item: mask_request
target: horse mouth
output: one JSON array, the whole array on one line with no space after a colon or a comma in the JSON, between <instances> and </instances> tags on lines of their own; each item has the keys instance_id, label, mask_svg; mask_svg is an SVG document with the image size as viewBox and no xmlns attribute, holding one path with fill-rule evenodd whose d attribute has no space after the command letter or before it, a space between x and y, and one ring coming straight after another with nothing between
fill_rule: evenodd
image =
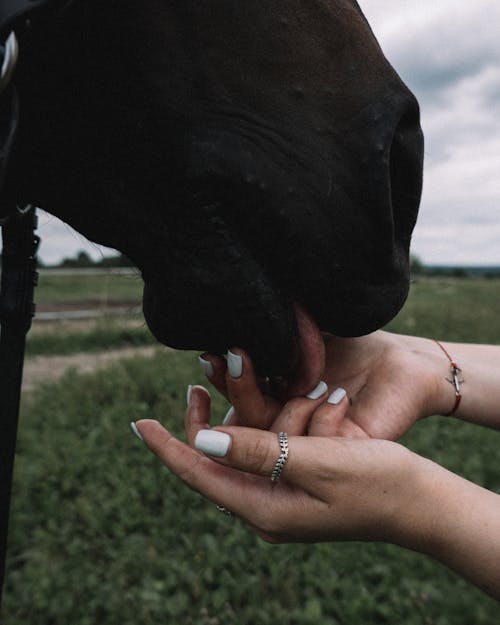
<instances>
[{"instance_id":1,"label":"horse mouth","mask_svg":"<svg viewBox=\"0 0 500 625\"><path fill-rule=\"evenodd\" d=\"M169 306L164 303L156 290L146 283L143 300L145 320L158 341L173 348L225 355L230 348L238 347L246 350L252 359L256 370L262 376L278 377L286 380L287 392L298 395L307 393L320 378L324 368L324 344L320 328L312 317L299 303L291 301L277 313L276 308L263 310L261 315L246 315L233 320L225 316L222 307L211 312L202 305L179 314L180 303L178 299Z\"/></svg>"}]
</instances>

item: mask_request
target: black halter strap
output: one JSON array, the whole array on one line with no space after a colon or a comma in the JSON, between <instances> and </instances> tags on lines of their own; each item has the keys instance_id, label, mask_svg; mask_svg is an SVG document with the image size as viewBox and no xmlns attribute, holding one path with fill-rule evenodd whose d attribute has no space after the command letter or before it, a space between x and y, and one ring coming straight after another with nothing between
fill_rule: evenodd
<instances>
[{"instance_id":1,"label":"black halter strap","mask_svg":"<svg viewBox=\"0 0 500 625\"><path fill-rule=\"evenodd\" d=\"M5 562L12 479L16 442L26 335L30 327L35 307L33 302L34 288L37 279L36 264L36 256L39 240L35 235L36 221L35 209L30 207L24 213L19 211L2 226L3 245L0 302L0 320L1 324L0 343L0 603L5 571Z\"/></svg>"},{"instance_id":2,"label":"black halter strap","mask_svg":"<svg viewBox=\"0 0 500 625\"><path fill-rule=\"evenodd\" d=\"M26 335L30 327L34 311L33 295L37 278L36 267L36 254L40 240L35 236L36 222L35 209L31 206L23 210L18 209L14 199L9 197L5 189L8 163L15 139L19 115L18 97L12 80L17 54L17 40L13 31L23 29L34 14L49 6L62 3L48 0L0 0L0 69L2 73L0 84L0 220L3 241L0 298L0 539L0 604L4 579L8 524L18 420Z\"/></svg>"},{"instance_id":3,"label":"black halter strap","mask_svg":"<svg viewBox=\"0 0 500 625\"><path fill-rule=\"evenodd\" d=\"M59 0L0 0L0 68L1 72L0 83L0 226L4 223L10 214L14 212L13 201L6 196L5 185L8 165L16 135L19 118L19 106L17 92L12 80L17 60L17 52L18 44L15 32L22 33L28 28L35 17L51 7L56 8L62 4Z\"/></svg>"}]
</instances>

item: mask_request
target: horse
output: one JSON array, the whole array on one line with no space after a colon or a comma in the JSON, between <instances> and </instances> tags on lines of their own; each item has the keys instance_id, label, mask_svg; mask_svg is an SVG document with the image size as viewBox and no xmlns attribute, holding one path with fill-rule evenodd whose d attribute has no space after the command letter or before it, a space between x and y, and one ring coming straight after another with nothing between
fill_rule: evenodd
<instances>
[{"instance_id":1,"label":"horse","mask_svg":"<svg viewBox=\"0 0 500 625\"><path fill-rule=\"evenodd\" d=\"M46 6L35 15L20 15L10 24L19 42L19 61L12 78L20 103L18 129L5 176L4 193L19 205L34 204L61 218L91 240L120 250L137 265L144 281L143 309L148 326L159 341L174 348L224 353L233 345L247 349L262 375L287 376L297 367L306 350L304 335L329 332L339 336L358 336L383 326L399 311L407 296L409 280L409 245L419 206L422 182L423 141L417 101L384 56L356 0L292 0L237 3L229 0L150 0L35 2Z\"/></svg>"},{"instance_id":2,"label":"horse","mask_svg":"<svg viewBox=\"0 0 500 625\"><path fill-rule=\"evenodd\" d=\"M409 246L421 196L423 145L418 103L385 58L356 0L293 0L248 2L193 0L108 0L0 0L1 73L0 78L0 220L7 223L8 257L15 266L17 240L26 248L31 279L36 242L29 230L10 228L16 212L32 205L43 207L94 241L118 249L137 265L144 281L143 309L148 326L159 341L174 348L224 353L234 345L248 350L260 375L289 378L302 369L313 380L321 365L317 348L321 332L358 337L382 326L398 312L407 297L409 280ZM19 396L17 385L21 373L24 332L7 333L2 308L1 361L3 388L0 482L0 588L2 580ZM19 267L13 278L2 275L16 293ZM10 363L3 356L15 345Z\"/></svg>"}]
</instances>

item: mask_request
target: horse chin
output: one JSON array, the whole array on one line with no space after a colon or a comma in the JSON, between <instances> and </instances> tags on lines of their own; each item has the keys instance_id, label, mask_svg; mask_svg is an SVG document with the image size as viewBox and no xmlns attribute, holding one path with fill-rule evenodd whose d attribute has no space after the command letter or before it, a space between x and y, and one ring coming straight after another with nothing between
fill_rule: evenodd
<instances>
[{"instance_id":1,"label":"horse chin","mask_svg":"<svg viewBox=\"0 0 500 625\"><path fill-rule=\"evenodd\" d=\"M159 342L176 349L203 351L224 355L230 348L239 347L248 352L259 375L284 378L288 389L294 395L307 393L321 377L324 367L324 345L320 330L317 324L301 305L290 300L287 305L272 304L259 315L254 315L255 309L235 320L221 308L213 308L206 302L191 302L190 311L185 308L186 303L180 292L166 304L166 298L151 284L146 283L143 302L145 319L150 329ZM243 305L239 309L244 312L247 306Z\"/></svg>"},{"instance_id":2,"label":"horse chin","mask_svg":"<svg viewBox=\"0 0 500 625\"><path fill-rule=\"evenodd\" d=\"M197 351L223 355L231 348L238 347L245 350L250 356L258 373L263 376L291 378L298 369L301 351L301 342L292 302L266 291L263 297L259 297L260 292L245 293L243 284L240 292L233 294L214 289L193 293L195 289L167 288L160 288L153 282L145 281L143 303L144 317L149 328L159 342L176 349Z\"/></svg>"}]
</instances>

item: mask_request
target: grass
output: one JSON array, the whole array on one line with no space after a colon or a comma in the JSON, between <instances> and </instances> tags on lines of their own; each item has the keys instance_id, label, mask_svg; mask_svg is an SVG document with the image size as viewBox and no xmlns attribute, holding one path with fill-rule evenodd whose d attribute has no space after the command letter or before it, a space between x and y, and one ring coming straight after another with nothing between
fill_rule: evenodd
<instances>
[{"instance_id":1,"label":"grass","mask_svg":"<svg viewBox=\"0 0 500 625\"><path fill-rule=\"evenodd\" d=\"M121 275L109 272L88 275L79 273L68 275L54 275L46 270L39 275L39 283L35 293L37 303L57 302L59 303L91 300L106 303L115 300L122 302L128 301L135 305L141 301L143 284L139 275Z\"/></svg>"},{"instance_id":2,"label":"grass","mask_svg":"<svg viewBox=\"0 0 500 625\"><path fill-rule=\"evenodd\" d=\"M128 274L113 274L104 271L98 274L73 273L68 275L55 274L45 271L40 274L39 285L35 293L35 298L40 309L58 310L66 307L86 309L96 308L104 312L115 304L129 308L122 316L106 315L95 320L56 322L45 322L34 320L34 326L27 338L26 356L49 355L63 355L78 352L93 352L119 348L152 344L156 342L145 325L142 315L137 313L142 299L142 281L138 275Z\"/></svg>"},{"instance_id":3,"label":"grass","mask_svg":"<svg viewBox=\"0 0 500 625\"><path fill-rule=\"evenodd\" d=\"M26 346L26 357L42 355L64 355L79 352L96 352L119 348L158 344L143 321L137 319L135 323L127 323L134 320L132 316L124 317L106 317L90 322L85 330L77 329L73 330L69 329L62 332L54 331L36 331L28 335ZM71 328L71 323L65 326Z\"/></svg>"},{"instance_id":4,"label":"grass","mask_svg":"<svg viewBox=\"0 0 500 625\"><path fill-rule=\"evenodd\" d=\"M500 284L498 280L479 278L475 279L445 278L418 278L411 286L410 296L404 308L398 316L389 326L392 331L408 334L416 334L451 341L462 341L492 343L500 343Z\"/></svg>"},{"instance_id":5,"label":"grass","mask_svg":"<svg viewBox=\"0 0 500 625\"><path fill-rule=\"evenodd\" d=\"M149 360L125 360L106 372L83 376L70 371L59 383L41 386L24 400L17 457L6 588L2 618L3 625L145 625L179 623L190 625L275 625L362 625L403 623L407 625L489 625L498 622L498 604L425 556L387 545L358 543L272 546L261 542L236 519L226 517L170 475L129 431L128 421L144 417L158 418L176 433L181 433L186 384L204 381L192 353L164 352ZM408 305L393 326L446 339L500 342L500 324L494 315L500 284L493 281L447 282L423 281L415 284ZM410 447L494 491L500 492L500 434L435 416L415 426L404 442ZM224 400L214 397L214 421L220 420L226 409Z\"/></svg>"}]
</instances>

